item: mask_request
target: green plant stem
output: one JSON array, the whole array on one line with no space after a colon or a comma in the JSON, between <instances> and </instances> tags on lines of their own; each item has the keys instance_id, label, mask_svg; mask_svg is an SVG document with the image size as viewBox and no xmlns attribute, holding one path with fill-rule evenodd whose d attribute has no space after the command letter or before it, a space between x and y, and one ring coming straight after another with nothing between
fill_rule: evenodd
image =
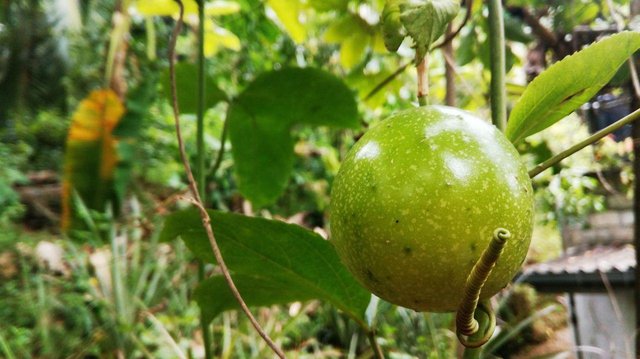
<instances>
[{"instance_id":1,"label":"green plant stem","mask_svg":"<svg viewBox=\"0 0 640 359\"><path fill-rule=\"evenodd\" d=\"M427 106L429 102L428 98L429 94L429 89L428 66L428 60L429 56L428 54L422 59L416 58L417 68L417 96L418 102L420 106Z\"/></svg>"},{"instance_id":2,"label":"green plant stem","mask_svg":"<svg viewBox=\"0 0 640 359\"><path fill-rule=\"evenodd\" d=\"M596 142L626 125L640 118L640 108L632 113L619 120L605 128L599 131L582 141L574 145L568 149L552 157L530 170L529 173L530 179L535 177L545 170L555 165L561 161L586 147Z\"/></svg>"},{"instance_id":3,"label":"green plant stem","mask_svg":"<svg viewBox=\"0 0 640 359\"><path fill-rule=\"evenodd\" d=\"M204 4L204 0L198 0L198 15L199 19L198 34L198 58L197 65L198 69L197 90L197 105L197 154L196 169L198 188L206 201L205 171L204 150L204 123L205 101L206 92L205 81L205 68L204 45L204 17L205 13Z\"/></svg>"},{"instance_id":4,"label":"green plant stem","mask_svg":"<svg viewBox=\"0 0 640 359\"><path fill-rule=\"evenodd\" d=\"M491 74L491 84L490 88L491 92L492 123L503 132L506 127L507 120L505 71L506 65L505 42L503 10L501 0L489 0L489 34L490 52Z\"/></svg>"},{"instance_id":5,"label":"green plant stem","mask_svg":"<svg viewBox=\"0 0 640 359\"><path fill-rule=\"evenodd\" d=\"M382 349L376 339L375 329L369 329L367 335L370 344L373 351L373 357L376 359L383 359L385 358Z\"/></svg>"},{"instance_id":6,"label":"green plant stem","mask_svg":"<svg viewBox=\"0 0 640 359\"><path fill-rule=\"evenodd\" d=\"M205 4L204 0L197 1L198 7L198 16L199 20L198 27L198 56L197 65L198 69L197 90L197 150L196 172L197 178L198 190L202 194L205 201L207 197L206 192L205 150L204 145L204 124L205 102L206 95L205 78L204 36L205 18ZM212 359L212 345L211 341L212 337L209 322L205 319L201 309L200 314L200 323L202 332L205 355L205 359ZM205 265L202 261L198 261L198 278L199 282L206 280Z\"/></svg>"}]
</instances>

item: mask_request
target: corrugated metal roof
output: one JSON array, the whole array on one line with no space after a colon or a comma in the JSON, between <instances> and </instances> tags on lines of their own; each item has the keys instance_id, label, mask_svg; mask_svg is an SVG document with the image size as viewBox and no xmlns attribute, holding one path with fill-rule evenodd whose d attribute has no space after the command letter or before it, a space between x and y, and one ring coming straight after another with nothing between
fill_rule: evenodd
<instances>
[{"instance_id":1,"label":"corrugated metal roof","mask_svg":"<svg viewBox=\"0 0 640 359\"><path fill-rule=\"evenodd\" d=\"M606 273L614 271L625 272L632 270L636 266L635 255L635 251L633 245L624 245L620 246L601 246L572 254L568 254L555 260L531 265L524 268L523 273L525 276L532 275L557 274L568 274L591 273L601 272Z\"/></svg>"}]
</instances>

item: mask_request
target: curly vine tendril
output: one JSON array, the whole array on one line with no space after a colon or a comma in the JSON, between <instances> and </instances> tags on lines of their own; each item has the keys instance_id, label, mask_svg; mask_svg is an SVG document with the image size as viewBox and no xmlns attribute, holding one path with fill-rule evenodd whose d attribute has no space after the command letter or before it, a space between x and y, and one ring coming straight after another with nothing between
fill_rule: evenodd
<instances>
[{"instance_id":1,"label":"curly vine tendril","mask_svg":"<svg viewBox=\"0 0 640 359\"><path fill-rule=\"evenodd\" d=\"M479 299L480 293L484 285L501 254L507 241L511 236L509 231L503 228L499 228L494 231L493 236L488 248L486 248L481 257L474 266L467 280L463 299L456 316L457 337L466 348L476 348L481 346L487 342L491 337L495 329L496 321L495 314L488 301L484 301L479 304ZM479 333L480 329L483 329L483 334Z\"/></svg>"}]
</instances>

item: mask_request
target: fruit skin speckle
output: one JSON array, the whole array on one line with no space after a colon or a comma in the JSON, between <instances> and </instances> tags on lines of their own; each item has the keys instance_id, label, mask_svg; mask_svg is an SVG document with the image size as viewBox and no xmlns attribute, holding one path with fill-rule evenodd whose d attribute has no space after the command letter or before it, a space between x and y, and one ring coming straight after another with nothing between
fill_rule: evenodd
<instances>
[{"instance_id":1,"label":"fruit skin speckle","mask_svg":"<svg viewBox=\"0 0 640 359\"><path fill-rule=\"evenodd\" d=\"M464 111L444 106L429 106L406 110L393 115L368 131L348 153L333 184L330 214L330 238L342 260L360 283L378 296L392 303L419 311L455 311L459 305L468 273L489 243L494 230L499 227L507 228L512 234L480 297L488 299L504 287L516 274L525 258L530 242L533 224L533 192L528 174L515 148L494 126Z\"/></svg>"}]
</instances>

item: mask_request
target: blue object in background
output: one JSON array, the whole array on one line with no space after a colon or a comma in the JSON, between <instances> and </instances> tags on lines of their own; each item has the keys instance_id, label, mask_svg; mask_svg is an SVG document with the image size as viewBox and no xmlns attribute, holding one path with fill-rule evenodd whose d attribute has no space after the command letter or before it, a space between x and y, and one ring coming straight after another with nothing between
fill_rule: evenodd
<instances>
[{"instance_id":1,"label":"blue object in background","mask_svg":"<svg viewBox=\"0 0 640 359\"><path fill-rule=\"evenodd\" d=\"M629 95L625 93L619 95L615 95L611 93L606 93L597 96L593 101L582 106L590 131L594 133L612 124L631 113L631 99ZM632 126L629 124L614 132L613 134L615 141L619 142L631 136Z\"/></svg>"}]
</instances>

